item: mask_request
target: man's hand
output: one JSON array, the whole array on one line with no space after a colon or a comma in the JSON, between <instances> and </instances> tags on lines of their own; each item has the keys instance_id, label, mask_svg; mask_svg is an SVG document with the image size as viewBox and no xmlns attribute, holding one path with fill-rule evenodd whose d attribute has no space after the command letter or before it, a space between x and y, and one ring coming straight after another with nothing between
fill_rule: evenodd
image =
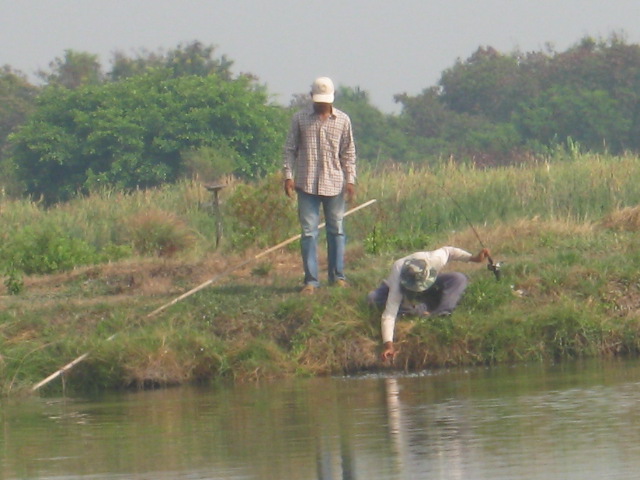
<instances>
[{"instance_id":1,"label":"man's hand","mask_svg":"<svg viewBox=\"0 0 640 480\"><path fill-rule=\"evenodd\" d=\"M351 203L355 198L356 194L355 185L351 183L347 183L345 189L345 199L347 203Z\"/></svg>"},{"instance_id":2,"label":"man's hand","mask_svg":"<svg viewBox=\"0 0 640 480\"><path fill-rule=\"evenodd\" d=\"M470 257L470 261L478 263L481 263L490 256L490 252L488 248L483 248L479 253L474 256Z\"/></svg>"},{"instance_id":3,"label":"man's hand","mask_svg":"<svg viewBox=\"0 0 640 480\"><path fill-rule=\"evenodd\" d=\"M394 347L393 342L389 341L390 342L385 342L383 346L383 351L381 355L382 360L385 361L389 361L393 362L393 360L397 352Z\"/></svg>"},{"instance_id":4,"label":"man's hand","mask_svg":"<svg viewBox=\"0 0 640 480\"><path fill-rule=\"evenodd\" d=\"M286 194L289 198L293 198L294 190L295 192L295 187L293 179L286 179L284 183L284 189Z\"/></svg>"}]
</instances>

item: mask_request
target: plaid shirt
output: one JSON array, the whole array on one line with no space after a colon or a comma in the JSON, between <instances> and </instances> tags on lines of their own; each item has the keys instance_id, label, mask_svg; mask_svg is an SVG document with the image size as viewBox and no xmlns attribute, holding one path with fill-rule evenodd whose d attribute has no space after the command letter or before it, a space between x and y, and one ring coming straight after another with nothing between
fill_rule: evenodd
<instances>
[{"instance_id":1,"label":"plaid shirt","mask_svg":"<svg viewBox=\"0 0 640 480\"><path fill-rule=\"evenodd\" d=\"M343 190L345 183L355 183L356 177L356 155L350 118L343 112L335 108L327 119L323 120L315 113L312 107L296 113L293 117L284 150L284 173L285 179L295 179L295 187L309 194L325 196L334 196L340 194Z\"/></svg>"}]
</instances>

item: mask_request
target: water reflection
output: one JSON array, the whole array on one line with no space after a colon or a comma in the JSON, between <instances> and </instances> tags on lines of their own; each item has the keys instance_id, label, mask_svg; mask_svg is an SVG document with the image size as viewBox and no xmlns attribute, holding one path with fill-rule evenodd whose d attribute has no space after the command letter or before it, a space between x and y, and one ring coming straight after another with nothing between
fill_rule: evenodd
<instances>
[{"instance_id":1,"label":"water reflection","mask_svg":"<svg viewBox=\"0 0 640 480\"><path fill-rule=\"evenodd\" d=\"M241 385L228 388L189 388L72 399L33 399L5 402L0 410L0 478L7 479L242 479L324 479L546 479L632 478L640 468L640 362L633 361L569 365L442 371L411 376L390 375L296 381L265 385Z\"/></svg>"},{"instance_id":2,"label":"water reflection","mask_svg":"<svg viewBox=\"0 0 640 480\"><path fill-rule=\"evenodd\" d=\"M454 405L445 405L424 416L414 414L417 410L402 406L400 399L400 390L398 378L385 378L388 417L389 437L393 447L392 452L395 459L395 472L398 478L412 478L413 473L417 473L416 466L419 470L424 469L423 465L431 460L431 473L436 474L438 478L460 479L465 478L461 467L462 461L462 442L463 428ZM446 462L441 461L446 458Z\"/></svg>"}]
</instances>

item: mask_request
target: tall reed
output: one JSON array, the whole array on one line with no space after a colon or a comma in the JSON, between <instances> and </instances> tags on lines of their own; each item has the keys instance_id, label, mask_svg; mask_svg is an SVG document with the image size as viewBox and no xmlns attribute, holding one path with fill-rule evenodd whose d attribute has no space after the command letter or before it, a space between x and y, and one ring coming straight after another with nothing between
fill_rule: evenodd
<instances>
[{"instance_id":1,"label":"tall reed","mask_svg":"<svg viewBox=\"0 0 640 480\"><path fill-rule=\"evenodd\" d=\"M427 242L434 234L467 228L468 223L479 227L520 218L569 219L588 222L593 221L614 210L640 203L640 193L635 179L640 178L640 162L633 156L615 157L585 154L571 159L563 157L516 166L482 169L447 161L432 167L398 165L374 171L363 165L357 187L359 203L377 197L377 205L347 220L347 232L352 242L359 242L371 235L375 227L377 236L413 238L419 243ZM131 245L132 239L126 228L145 212L165 212L169 224L179 219L195 240L187 245L197 254L214 251L218 225L211 203L214 198L199 182L184 181L157 189L124 193L108 189L47 209L35 201L1 199L0 230L5 241L24 228L57 229L63 234L81 240L98 252L115 245ZM297 231L294 202L287 202L282 192L279 176L273 176L253 185L231 184L220 192L220 214L227 248L246 248L252 245L268 246ZM403 248L407 242L399 242Z\"/></svg>"}]
</instances>

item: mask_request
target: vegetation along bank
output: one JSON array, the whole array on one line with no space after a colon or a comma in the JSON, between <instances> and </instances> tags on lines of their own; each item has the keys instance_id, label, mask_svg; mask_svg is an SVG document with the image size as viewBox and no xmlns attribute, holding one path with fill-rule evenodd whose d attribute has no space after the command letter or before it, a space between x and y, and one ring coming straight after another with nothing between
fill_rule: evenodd
<instances>
[{"instance_id":1,"label":"vegetation along bank","mask_svg":"<svg viewBox=\"0 0 640 480\"><path fill-rule=\"evenodd\" d=\"M301 273L297 241L224 276L230 269L298 232L294 203L281 192L281 179L275 174L253 183L231 180L220 192L221 241L216 247L217 221L210 204L212 195L196 180L127 194L107 189L49 207L27 200L2 198L0 263L5 274L0 292L0 390L4 395L28 391L37 382L87 351L91 355L42 391L152 387L227 379L240 381L398 369L410 371L449 366L562 360L581 357L636 355L640 350L640 251L636 243L640 221L640 158L630 155L585 154L560 149L545 160L487 169L445 162L427 167L389 165L361 169L357 204L376 197L377 202L347 218L347 268L351 289L322 288L314 297L300 297ZM367 307L365 296L384 277L392 260L415 250L449 244L477 251L478 241L469 220L495 260L504 262L500 282L483 266L456 263L472 280L454 316L442 318L402 318L396 326L399 355L392 366L380 363L380 313ZM149 313L220 273L220 280L149 318Z\"/></svg>"}]
</instances>

